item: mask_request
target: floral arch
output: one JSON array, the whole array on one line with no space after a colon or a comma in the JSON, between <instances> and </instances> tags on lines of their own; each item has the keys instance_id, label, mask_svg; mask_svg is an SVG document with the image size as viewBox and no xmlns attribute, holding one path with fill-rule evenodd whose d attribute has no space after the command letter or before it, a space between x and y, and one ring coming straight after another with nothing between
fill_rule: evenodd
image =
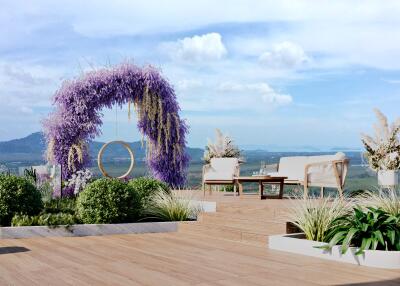
<instances>
[{"instance_id":1,"label":"floral arch","mask_svg":"<svg viewBox=\"0 0 400 286\"><path fill-rule=\"evenodd\" d=\"M121 106L125 104L133 105L138 117L138 127L143 136L147 138L147 163L154 176L174 187L184 186L189 158L185 149L185 139L188 129L187 125L179 116L179 108L174 90L167 80L163 78L158 70L150 66L141 68L129 63L125 63L112 68L105 68L87 73L76 79L64 82L61 87L56 93L54 99L55 110L44 122L44 132L48 143L47 158L49 162L61 165L63 179L69 179L74 172L85 167L89 161L87 143L101 133L102 117L101 110L105 107L111 108L115 104Z\"/></svg>"}]
</instances>

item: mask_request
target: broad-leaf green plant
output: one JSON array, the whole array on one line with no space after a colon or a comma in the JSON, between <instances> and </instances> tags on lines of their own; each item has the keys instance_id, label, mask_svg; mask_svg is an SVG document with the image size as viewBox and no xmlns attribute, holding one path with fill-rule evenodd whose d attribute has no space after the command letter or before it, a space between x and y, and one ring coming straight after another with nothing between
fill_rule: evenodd
<instances>
[{"instance_id":1,"label":"broad-leaf green plant","mask_svg":"<svg viewBox=\"0 0 400 286\"><path fill-rule=\"evenodd\" d=\"M348 250L350 246L354 246L358 248L356 254L358 255L363 254L365 250L383 250L390 251L395 250L400 251L400 216L389 214L384 209L370 207L362 208L358 206L353 209L353 214L340 217L335 221L338 225L332 228L329 233L328 236L332 237L329 244L323 246L320 248L329 249L338 244L341 244L341 253L344 254Z\"/></svg>"}]
</instances>

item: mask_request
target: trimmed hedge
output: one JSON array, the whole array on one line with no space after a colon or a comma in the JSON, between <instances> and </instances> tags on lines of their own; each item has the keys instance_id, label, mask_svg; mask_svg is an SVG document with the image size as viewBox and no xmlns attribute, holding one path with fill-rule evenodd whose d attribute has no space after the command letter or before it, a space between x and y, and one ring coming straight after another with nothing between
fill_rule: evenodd
<instances>
[{"instance_id":1,"label":"trimmed hedge","mask_svg":"<svg viewBox=\"0 0 400 286\"><path fill-rule=\"evenodd\" d=\"M139 196L132 186L118 179L114 179L102 178L90 183L79 195L77 199L76 206L77 215L81 219L83 223L91 224L108 223L118 223L131 222L137 220L141 211L141 205Z\"/></svg>"},{"instance_id":2,"label":"trimmed hedge","mask_svg":"<svg viewBox=\"0 0 400 286\"><path fill-rule=\"evenodd\" d=\"M34 185L28 180L24 178L12 175L2 175L0 177L0 225L5 226L9 226L15 214L31 215L35 215L39 214L43 207L40 193Z\"/></svg>"}]
</instances>

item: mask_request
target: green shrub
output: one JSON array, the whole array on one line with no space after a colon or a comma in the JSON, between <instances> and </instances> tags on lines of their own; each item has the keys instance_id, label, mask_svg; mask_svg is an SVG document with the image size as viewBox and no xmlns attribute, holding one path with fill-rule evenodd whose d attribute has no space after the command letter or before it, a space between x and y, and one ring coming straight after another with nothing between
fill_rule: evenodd
<instances>
[{"instance_id":1,"label":"green shrub","mask_svg":"<svg viewBox=\"0 0 400 286\"><path fill-rule=\"evenodd\" d=\"M55 214L49 213L39 215L35 216L22 215L18 214L13 217L12 222L12 226L55 226L64 225L69 226L78 223L77 219L74 215L66 213L57 213Z\"/></svg>"},{"instance_id":2,"label":"green shrub","mask_svg":"<svg viewBox=\"0 0 400 286\"><path fill-rule=\"evenodd\" d=\"M0 175L0 225L5 226L9 226L14 215L17 213L28 215L35 215L39 213L43 206L40 193L33 184L24 178L12 175Z\"/></svg>"},{"instance_id":3,"label":"green shrub","mask_svg":"<svg viewBox=\"0 0 400 286\"><path fill-rule=\"evenodd\" d=\"M44 202L44 213L53 213L51 214L62 213L75 214L76 212L76 199L74 198L59 198L55 199L52 199L48 201Z\"/></svg>"},{"instance_id":4,"label":"green shrub","mask_svg":"<svg viewBox=\"0 0 400 286\"><path fill-rule=\"evenodd\" d=\"M170 189L168 185L160 181L150 177L140 177L129 181L129 185L134 189L137 194L141 204L141 209L144 210L149 206L149 204L154 196L156 196L160 192L170 193Z\"/></svg>"},{"instance_id":5,"label":"green shrub","mask_svg":"<svg viewBox=\"0 0 400 286\"><path fill-rule=\"evenodd\" d=\"M77 199L76 208L78 216L82 221L84 223L92 224L101 223L114 223L131 222L137 220L139 215L141 212L141 205L139 197L131 185L120 180L116 179L112 179L102 178L90 183L79 195Z\"/></svg>"}]
</instances>

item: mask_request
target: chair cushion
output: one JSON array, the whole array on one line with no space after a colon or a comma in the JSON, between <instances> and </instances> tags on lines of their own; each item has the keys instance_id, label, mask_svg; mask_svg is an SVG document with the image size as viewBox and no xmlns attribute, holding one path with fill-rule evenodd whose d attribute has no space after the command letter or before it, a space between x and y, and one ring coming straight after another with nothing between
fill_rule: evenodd
<instances>
[{"instance_id":1,"label":"chair cushion","mask_svg":"<svg viewBox=\"0 0 400 286\"><path fill-rule=\"evenodd\" d=\"M238 159L236 158L212 158L210 162L211 168L213 170L218 173L229 173L233 175L235 171L235 169L238 165Z\"/></svg>"},{"instance_id":2,"label":"chair cushion","mask_svg":"<svg viewBox=\"0 0 400 286\"><path fill-rule=\"evenodd\" d=\"M328 162L336 160L341 160L346 158L345 153L339 152L333 155L306 156L282 157L280 160L278 173L274 174L277 176L278 175L288 176L288 180L294 180L303 181L305 174L305 166L308 164L322 162ZM309 170L309 180L321 182L326 181L328 184L333 185L337 182L334 176L332 164L325 164L327 165L312 166ZM339 168L339 173L342 170ZM311 172L313 176L310 176ZM270 175L274 173L269 173Z\"/></svg>"},{"instance_id":3,"label":"chair cushion","mask_svg":"<svg viewBox=\"0 0 400 286\"><path fill-rule=\"evenodd\" d=\"M305 156L294 156L292 157L282 157L280 160L278 173L288 177L288 180L303 180L304 178L304 174L305 166L307 163L307 157Z\"/></svg>"},{"instance_id":4,"label":"chair cushion","mask_svg":"<svg viewBox=\"0 0 400 286\"><path fill-rule=\"evenodd\" d=\"M210 162L210 166L206 171L204 175L204 180L207 181L217 181L215 180L222 181L233 181L233 179L235 175L236 167L237 167L239 163L237 158L212 158Z\"/></svg>"}]
</instances>

